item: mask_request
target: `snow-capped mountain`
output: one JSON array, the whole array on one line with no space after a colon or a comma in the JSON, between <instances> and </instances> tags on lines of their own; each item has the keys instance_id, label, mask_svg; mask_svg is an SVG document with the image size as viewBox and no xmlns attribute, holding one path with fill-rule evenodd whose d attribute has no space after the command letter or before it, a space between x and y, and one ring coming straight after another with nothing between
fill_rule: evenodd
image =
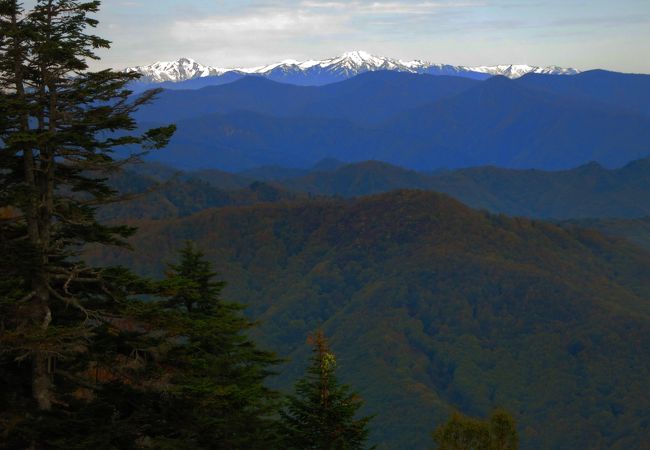
<instances>
[{"instance_id":1,"label":"snow-capped mountain","mask_svg":"<svg viewBox=\"0 0 650 450\"><path fill-rule=\"evenodd\" d=\"M126 72L136 72L142 75L141 81L147 82L158 83L170 81L177 82L204 77L221 75L229 71L229 69L222 69L202 65L190 58L183 57L175 61L167 62L159 62L146 66L138 66L125 69Z\"/></svg>"},{"instance_id":2,"label":"snow-capped mountain","mask_svg":"<svg viewBox=\"0 0 650 450\"><path fill-rule=\"evenodd\" d=\"M556 66L541 67L526 65L498 65L496 66L479 66L467 68L472 71L492 75L500 75L515 79L530 73L561 75L574 75L579 73L578 69L568 68L564 68Z\"/></svg>"},{"instance_id":3,"label":"snow-capped mountain","mask_svg":"<svg viewBox=\"0 0 650 450\"><path fill-rule=\"evenodd\" d=\"M553 66L543 67L519 65L477 66L476 67L435 64L421 60L405 61L372 55L362 51L351 51L337 57L323 60L310 60L306 61L286 60L270 65L248 68L237 68L227 69L204 66L186 57L173 62L160 62L147 66L129 68L125 71L134 71L143 74L141 81L157 83L164 82L177 82L206 77L215 77L215 84L219 84L219 78L228 73L229 82L235 75L260 75L275 81L304 85L321 85L343 80L365 72L383 70L438 75L449 75L480 79L496 75L501 75L511 78L518 78L529 73L540 73L560 75L571 75L579 73L576 69Z\"/></svg>"}]
</instances>

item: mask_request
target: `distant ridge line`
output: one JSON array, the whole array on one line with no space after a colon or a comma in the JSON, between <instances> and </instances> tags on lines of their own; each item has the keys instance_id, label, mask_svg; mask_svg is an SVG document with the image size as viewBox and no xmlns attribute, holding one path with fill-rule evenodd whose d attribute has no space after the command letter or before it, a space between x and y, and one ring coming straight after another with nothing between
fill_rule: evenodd
<instances>
[{"instance_id":1,"label":"distant ridge line","mask_svg":"<svg viewBox=\"0 0 650 450\"><path fill-rule=\"evenodd\" d=\"M577 69L554 66L541 67L522 64L516 64L489 66L464 66L432 63L424 60L414 60L408 61L373 55L364 51L350 51L336 57L320 60L308 60L304 61L286 60L272 64L248 68L224 68L205 66L190 58L184 57L168 62L160 61L152 64L126 68L125 72L136 72L142 75L141 81L151 83L178 82L207 77L221 77L225 75L259 75L275 80L307 85L320 85L343 80L364 72L382 70L438 75L451 75L479 79L484 79L496 75L500 75L514 79L530 73L561 75L574 75L580 73Z\"/></svg>"}]
</instances>

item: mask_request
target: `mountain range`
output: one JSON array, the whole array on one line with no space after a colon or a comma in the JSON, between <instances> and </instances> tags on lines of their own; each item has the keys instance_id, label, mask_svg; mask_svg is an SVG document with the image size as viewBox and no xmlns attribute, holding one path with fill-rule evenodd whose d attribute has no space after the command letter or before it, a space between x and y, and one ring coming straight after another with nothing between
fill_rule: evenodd
<instances>
[{"instance_id":1,"label":"mountain range","mask_svg":"<svg viewBox=\"0 0 650 450\"><path fill-rule=\"evenodd\" d=\"M287 190L322 195L352 197L381 193L403 188L420 189L446 193L472 207L510 215L549 219L598 218L635 218L650 216L650 158L632 162L619 169L609 170L595 163L564 171L550 172L535 170L517 170L492 167L477 167L429 174L408 170L380 162L374 161L345 165L329 171L313 170L306 174L290 177L280 172L274 182L267 173L266 181ZM204 179L209 182L209 178L202 174Z\"/></svg>"},{"instance_id":2,"label":"mountain range","mask_svg":"<svg viewBox=\"0 0 650 450\"><path fill-rule=\"evenodd\" d=\"M305 61L287 60L273 64L249 68L217 68L203 65L190 58L181 58L175 61L154 63L149 65L126 68L126 72L135 72L142 75L140 82L145 84L154 83L165 83L165 88L183 88L221 84L246 75L258 75L275 81L300 85L322 85L344 80L365 72L384 70L423 74L457 76L479 79L485 79L494 75L500 75L512 78L517 78L529 73L572 75L579 73L576 69L553 66L541 67L520 64L516 65L479 66L472 67L441 64L435 64L420 60L405 61L384 57L375 56L363 51L352 51L333 58L322 60L311 60ZM179 82L202 79L198 82L184 84Z\"/></svg>"},{"instance_id":3,"label":"mountain range","mask_svg":"<svg viewBox=\"0 0 650 450\"><path fill-rule=\"evenodd\" d=\"M206 87L198 90L164 91L154 103L143 108L136 117L143 126L177 123L178 131L167 150L151 155L151 159L185 169L214 168L235 171L266 165L306 168L327 157L349 162L380 160L412 169L425 170L491 165L509 168L567 169L595 161L607 167L617 167L650 154L650 76L593 71L567 77L538 74L529 74L514 80L497 75L484 81L445 76L436 76L386 71L364 73L348 80L323 86L296 86L251 76L224 85Z\"/></svg>"},{"instance_id":4,"label":"mountain range","mask_svg":"<svg viewBox=\"0 0 650 450\"><path fill-rule=\"evenodd\" d=\"M111 179L112 186L120 191L140 194L149 192L131 201L103 208L101 216L108 219L161 219L186 216L211 207L236 206L329 196L348 198L383 193L399 189L416 189L446 193L472 207L497 213L541 219L565 220L574 219L626 219L635 220L650 216L650 158L632 162L619 169L607 169L595 163L564 171L517 170L492 167L480 167L431 173L418 172L376 161L347 164L333 160L323 160L310 169L291 169L267 166L236 173L230 173L212 169L182 173L169 167L152 164L137 165Z\"/></svg>"}]
</instances>

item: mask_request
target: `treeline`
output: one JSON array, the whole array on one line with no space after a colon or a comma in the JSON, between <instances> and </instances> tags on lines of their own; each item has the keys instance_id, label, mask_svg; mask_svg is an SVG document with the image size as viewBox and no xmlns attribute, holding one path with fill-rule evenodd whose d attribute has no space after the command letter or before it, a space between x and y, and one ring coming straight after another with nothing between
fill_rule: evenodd
<instances>
[{"instance_id":1,"label":"treeline","mask_svg":"<svg viewBox=\"0 0 650 450\"><path fill-rule=\"evenodd\" d=\"M10 449L273 449L360 449L366 447L371 418L358 415L363 402L352 389L336 380L336 359L321 332L313 337L313 355L306 375L296 383L295 393L285 399L266 384L280 360L274 353L261 349L247 334L255 323L242 315L242 305L225 301L220 294L224 286L200 251L190 244L181 249L177 263L168 265L164 279L156 281L139 277L122 267L104 267L89 265L80 252L87 245L125 246L134 229L123 225L106 225L97 220L97 207L121 200L118 192L109 187L106 176L134 158L115 160L114 151L126 147L153 150L165 147L174 131L173 125L136 134L132 113L157 95L154 90L134 99L125 87L135 75L111 71L89 72L87 62L95 58L94 49L109 47L109 42L86 31L95 26L99 1L41 0L28 12L15 0L0 0L0 274L0 447ZM456 441L467 439L495 448L516 448L516 437L512 421L506 417L495 430L493 417L489 426L451 418L451 434L442 429L435 436L440 448L457 448Z\"/></svg>"}]
</instances>

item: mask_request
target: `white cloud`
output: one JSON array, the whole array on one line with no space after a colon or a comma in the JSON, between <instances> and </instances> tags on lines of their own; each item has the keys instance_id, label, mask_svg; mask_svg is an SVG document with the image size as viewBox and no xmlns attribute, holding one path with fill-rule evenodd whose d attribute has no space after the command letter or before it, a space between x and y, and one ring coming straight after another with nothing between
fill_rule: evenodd
<instances>
[{"instance_id":1,"label":"white cloud","mask_svg":"<svg viewBox=\"0 0 650 450\"><path fill-rule=\"evenodd\" d=\"M459 9L472 7L483 6L485 3L473 2L435 2L431 1L417 2L379 2L375 1L371 2L358 1L346 2L322 2L310 0L304 0L299 5L304 8L334 10L344 10L351 14L374 14L407 15L434 14L442 10L449 9Z\"/></svg>"},{"instance_id":2,"label":"white cloud","mask_svg":"<svg viewBox=\"0 0 650 450\"><path fill-rule=\"evenodd\" d=\"M261 34L279 38L289 35L318 34L327 34L339 32L344 28L344 21L330 15L320 14L315 14L305 11L280 11L270 12L267 11L238 16L214 16L192 20L179 20L174 22L171 28L171 33L173 38L180 41L190 41L210 39L229 39L240 38L248 40Z\"/></svg>"},{"instance_id":3,"label":"white cloud","mask_svg":"<svg viewBox=\"0 0 650 450\"><path fill-rule=\"evenodd\" d=\"M406 59L419 58L454 64L475 65L525 61L541 65L553 64L577 66L583 69L601 65L607 57L621 69L650 72L647 60L637 56L645 53L650 29L647 25L650 12L648 0L623 0L637 4L624 13L604 0L589 0L589 14L585 17L584 9L575 2L560 0L198 0L104 0L98 33L115 42L113 51L99 53L106 58L97 65L119 67L190 56L206 64L218 66L255 66L287 59L326 58L351 49L362 49L378 54ZM629 51L602 54L603 43L611 39L624 40ZM620 26L626 26L625 33L619 31Z\"/></svg>"}]
</instances>

